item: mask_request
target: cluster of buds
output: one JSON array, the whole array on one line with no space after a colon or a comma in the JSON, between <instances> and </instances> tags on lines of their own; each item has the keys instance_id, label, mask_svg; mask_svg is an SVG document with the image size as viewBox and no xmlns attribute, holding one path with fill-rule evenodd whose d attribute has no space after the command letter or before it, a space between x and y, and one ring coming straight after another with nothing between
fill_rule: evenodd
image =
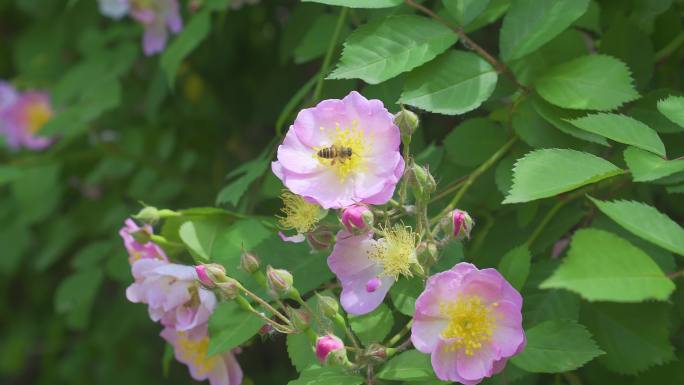
<instances>
[{"instance_id":1,"label":"cluster of buds","mask_svg":"<svg viewBox=\"0 0 684 385\"><path fill-rule=\"evenodd\" d=\"M202 285L209 289L217 289L223 298L230 300L234 299L239 295L241 286L238 281L226 275L225 268L219 264L212 263L210 264L195 265L195 269L198 279Z\"/></svg>"}]
</instances>

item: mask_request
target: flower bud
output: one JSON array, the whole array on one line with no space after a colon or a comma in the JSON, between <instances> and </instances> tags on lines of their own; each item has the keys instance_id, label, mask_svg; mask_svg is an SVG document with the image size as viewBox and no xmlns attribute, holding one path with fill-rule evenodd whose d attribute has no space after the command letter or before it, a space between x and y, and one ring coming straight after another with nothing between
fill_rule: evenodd
<instances>
[{"instance_id":1,"label":"flower bud","mask_svg":"<svg viewBox=\"0 0 684 385\"><path fill-rule=\"evenodd\" d=\"M228 300L232 300L236 298L240 292L240 288L241 286L238 281L230 277L226 277L224 281L220 282L216 282L215 286L219 291L222 297Z\"/></svg>"},{"instance_id":2,"label":"flower bud","mask_svg":"<svg viewBox=\"0 0 684 385\"><path fill-rule=\"evenodd\" d=\"M403 108L400 112L395 115L394 119L394 123L396 124L400 131L402 138L411 137L417 128L419 124L419 118L414 112L404 109Z\"/></svg>"},{"instance_id":3,"label":"flower bud","mask_svg":"<svg viewBox=\"0 0 684 385\"><path fill-rule=\"evenodd\" d=\"M414 194L417 200L427 200L432 192L434 192L436 188L436 181L427 168L414 163L411 169L411 176L412 174L411 182Z\"/></svg>"},{"instance_id":4,"label":"flower bud","mask_svg":"<svg viewBox=\"0 0 684 385\"><path fill-rule=\"evenodd\" d=\"M291 273L285 270L281 269L274 269L269 265L266 272L267 278L267 282L270 289L278 295L282 296L288 294L292 290L293 286L293 277Z\"/></svg>"},{"instance_id":5,"label":"flower bud","mask_svg":"<svg viewBox=\"0 0 684 385\"><path fill-rule=\"evenodd\" d=\"M450 218L449 229L451 233L455 238L459 239L464 237L470 239L470 233L474 225L474 222L468 213L462 210L456 209L449 214Z\"/></svg>"},{"instance_id":6,"label":"flower bud","mask_svg":"<svg viewBox=\"0 0 684 385\"><path fill-rule=\"evenodd\" d=\"M299 330L303 331L309 328L312 315L309 311L303 308L297 309L289 307L287 309L287 313L294 326Z\"/></svg>"},{"instance_id":7,"label":"flower bud","mask_svg":"<svg viewBox=\"0 0 684 385\"><path fill-rule=\"evenodd\" d=\"M306 234L306 239L313 251L327 250L334 242L335 240L335 234L331 231L326 228L320 227L311 232Z\"/></svg>"},{"instance_id":8,"label":"flower bud","mask_svg":"<svg viewBox=\"0 0 684 385\"><path fill-rule=\"evenodd\" d=\"M266 323L259 329L258 334L262 337L260 338L264 339L276 333L276 331L271 324L267 323Z\"/></svg>"},{"instance_id":9,"label":"flower bud","mask_svg":"<svg viewBox=\"0 0 684 385\"><path fill-rule=\"evenodd\" d=\"M150 231L145 227L149 227L148 226L144 226L135 231L131 232L130 234L134 240L134 241L140 245L144 245L151 241L151 235Z\"/></svg>"},{"instance_id":10,"label":"flower bud","mask_svg":"<svg viewBox=\"0 0 684 385\"><path fill-rule=\"evenodd\" d=\"M368 230L368 228L372 226L374 221L374 217L372 211L367 206L359 204L346 207L342 212L340 219L347 231L354 234L358 234Z\"/></svg>"},{"instance_id":11,"label":"flower bud","mask_svg":"<svg viewBox=\"0 0 684 385\"><path fill-rule=\"evenodd\" d=\"M160 210L155 207L147 206L142 209L135 215L133 217L145 223L152 224L156 224L159 220L163 218L167 218L175 216L179 216L180 214L172 210L166 209L162 209Z\"/></svg>"},{"instance_id":12,"label":"flower bud","mask_svg":"<svg viewBox=\"0 0 684 385\"><path fill-rule=\"evenodd\" d=\"M226 278L225 269L222 265L213 263L209 264L196 265L195 268L199 281L205 286L209 288L212 288L216 286L216 283L225 281Z\"/></svg>"},{"instance_id":13,"label":"flower bud","mask_svg":"<svg viewBox=\"0 0 684 385\"><path fill-rule=\"evenodd\" d=\"M371 343L364 352L364 356L373 361L377 364L385 361L388 356L386 347L380 344L376 343Z\"/></svg>"},{"instance_id":14,"label":"flower bud","mask_svg":"<svg viewBox=\"0 0 684 385\"><path fill-rule=\"evenodd\" d=\"M333 317L339 313L339 305L337 301L333 298L329 296L316 293L318 301L318 305L319 309L325 316L330 318Z\"/></svg>"},{"instance_id":15,"label":"flower bud","mask_svg":"<svg viewBox=\"0 0 684 385\"><path fill-rule=\"evenodd\" d=\"M260 261L258 257L252 254L247 252L243 252L241 256L240 265L243 270L251 274L255 273L259 270L260 266Z\"/></svg>"},{"instance_id":16,"label":"flower bud","mask_svg":"<svg viewBox=\"0 0 684 385\"><path fill-rule=\"evenodd\" d=\"M340 350L344 351L344 344L342 340L331 334L330 334L320 337L316 341L315 348L316 356L321 364L326 363L331 353L335 351Z\"/></svg>"}]
</instances>

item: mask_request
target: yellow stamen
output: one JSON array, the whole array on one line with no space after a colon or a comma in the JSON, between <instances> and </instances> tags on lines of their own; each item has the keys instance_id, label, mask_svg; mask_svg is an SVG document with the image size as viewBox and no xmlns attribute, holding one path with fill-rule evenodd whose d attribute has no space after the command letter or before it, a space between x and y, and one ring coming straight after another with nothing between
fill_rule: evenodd
<instances>
[{"instance_id":1,"label":"yellow stamen","mask_svg":"<svg viewBox=\"0 0 684 385\"><path fill-rule=\"evenodd\" d=\"M316 223L322 219L326 213L320 206L308 202L300 196L284 190L281 196L284 206L281 210L284 215L278 216L279 222L284 229L294 229L299 233L305 233L310 231L314 228Z\"/></svg>"},{"instance_id":2,"label":"yellow stamen","mask_svg":"<svg viewBox=\"0 0 684 385\"><path fill-rule=\"evenodd\" d=\"M344 181L352 172L362 172L367 169L365 155L371 151L373 137L366 137L363 131L358 128L358 121L353 120L351 127L341 127L338 122L334 130L329 130L330 140L330 145L319 147L314 147L315 152L314 155L320 162L327 166L332 168L339 177L340 181ZM346 158L329 159L318 156L318 151L329 146L335 146L340 149L345 148L351 149L351 156ZM326 131L326 128L320 127L320 131Z\"/></svg>"},{"instance_id":3,"label":"yellow stamen","mask_svg":"<svg viewBox=\"0 0 684 385\"><path fill-rule=\"evenodd\" d=\"M209 338L206 336L198 340L190 340L184 332L179 332L179 336L176 342L176 353L182 360L187 362L198 370L198 375L202 376L212 370L220 358L220 356L207 357L207 353L209 342Z\"/></svg>"},{"instance_id":4,"label":"yellow stamen","mask_svg":"<svg viewBox=\"0 0 684 385\"><path fill-rule=\"evenodd\" d=\"M492 309L498 305L495 303L488 306L476 295L459 298L455 303L443 304L440 307L441 313L449 319L449 323L442 332L442 337L449 339L457 339L446 348L451 351L462 350L466 355L471 356L482 347L483 343L490 341L493 333L496 327L495 316Z\"/></svg>"},{"instance_id":5,"label":"yellow stamen","mask_svg":"<svg viewBox=\"0 0 684 385\"><path fill-rule=\"evenodd\" d=\"M36 102L38 103L32 103L26 107L26 115L28 123L27 129L32 135L39 131L42 126L52 117L53 113L50 107L44 103Z\"/></svg>"},{"instance_id":6,"label":"yellow stamen","mask_svg":"<svg viewBox=\"0 0 684 385\"><path fill-rule=\"evenodd\" d=\"M374 248L370 253L369 258L378 262L382 265L384 275L390 277L397 279L401 275L412 277L411 268L412 265L417 264L416 249L417 234L413 233L412 228L397 224L392 228L384 228L385 237L377 242Z\"/></svg>"}]
</instances>

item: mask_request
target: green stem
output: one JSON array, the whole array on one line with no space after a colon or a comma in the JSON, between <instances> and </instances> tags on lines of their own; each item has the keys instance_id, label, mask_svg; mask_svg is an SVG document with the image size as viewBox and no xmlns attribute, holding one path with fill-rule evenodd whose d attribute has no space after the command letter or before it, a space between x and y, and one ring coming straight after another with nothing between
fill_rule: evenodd
<instances>
[{"instance_id":1,"label":"green stem","mask_svg":"<svg viewBox=\"0 0 684 385\"><path fill-rule=\"evenodd\" d=\"M386 346L391 347L395 346L406 334L410 331L413 324L413 320L411 320L395 335L389 339L386 345Z\"/></svg>"},{"instance_id":2,"label":"green stem","mask_svg":"<svg viewBox=\"0 0 684 385\"><path fill-rule=\"evenodd\" d=\"M312 99L317 102L320 99L323 88L323 83L328 71L332 58L334 52L346 19L348 12L348 8L343 7L338 18L334 32L323 61L320 72L320 75L317 80Z\"/></svg>"},{"instance_id":3,"label":"green stem","mask_svg":"<svg viewBox=\"0 0 684 385\"><path fill-rule=\"evenodd\" d=\"M435 217L430 222L435 223L445 215L456 207L462 198L476 180L491 167L498 162L499 159L504 156L517 140L515 136L510 139L495 153L468 176L463 183L461 187L446 207Z\"/></svg>"},{"instance_id":4,"label":"green stem","mask_svg":"<svg viewBox=\"0 0 684 385\"><path fill-rule=\"evenodd\" d=\"M240 289L248 296L254 300L275 316L284 322L287 326L293 326L290 320L281 313L274 308L267 302L258 296L247 289L241 286Z\"/></svg>"},{"instance_id":5,"label":"green stem","mask_svg":"<svg viewBox=\"0 0 684 385\"><path fill-rule=\"evenodd\" d=\"M336 325L343 329L345 333L352 343L355 349L361 350L360 344L358 342L355 335L354 335L344 319L340 314L336 314L332 319Z\"/></svg>"},{"instance_id":6,"label":"green stem","mask_svg":"<svg viewBox=\"0 0 684 385\"><path fill-rule=\"evenodd\" d=\"M675 51L682 45L684 44L684 31L682 31L671 41L664 47L656 53L654 58L655 62L659 62L669 56Z\"/></svg>"},{"instance_id":7,"label":"green stem","mask_svg":"<svg viewBox=\"0 0 684 385\"><path fill-rule=\"evenodd\" d=\"M276 133L278 137L282 137L282 129L286 122L290 117L290 116L295 109L301 102L307 94L315 85L319 78L322 78L323 74L318 73L306 82L293 96L288 102L283 109L278 117L276 121Z\"/></svg>"},{"instance_id":8,"label":"green stem","mask_svg":"<svg viewBox=\"0 0 684 385\"><path fill-rule=\"evenodd\" d=\"M544 217L539 223L530 236L524 244L529 250L532 245L537 239L548 224L562 207L570 201L568 200L560 200L550 209Z\"/></svg>"}]
</instances>

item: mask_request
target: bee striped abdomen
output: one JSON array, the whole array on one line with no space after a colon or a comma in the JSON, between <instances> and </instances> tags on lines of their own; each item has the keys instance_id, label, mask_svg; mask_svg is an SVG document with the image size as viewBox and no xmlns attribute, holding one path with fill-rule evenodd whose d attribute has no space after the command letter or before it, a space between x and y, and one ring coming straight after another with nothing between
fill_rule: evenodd
<instances>
[{"instance_id":1,"label":"bee striped abdomen","mask_svg":"<svg viewBox=\"0 0 684 385\"><path fill-rule=\"evenodd\" d=\"M317 154L320 158L327 159L332 159L333 163L338 160L341 162L351 158L353 154L351 147L347 147L332 145L332 146L320 149Z\"/></svg>"}]
</instances>

